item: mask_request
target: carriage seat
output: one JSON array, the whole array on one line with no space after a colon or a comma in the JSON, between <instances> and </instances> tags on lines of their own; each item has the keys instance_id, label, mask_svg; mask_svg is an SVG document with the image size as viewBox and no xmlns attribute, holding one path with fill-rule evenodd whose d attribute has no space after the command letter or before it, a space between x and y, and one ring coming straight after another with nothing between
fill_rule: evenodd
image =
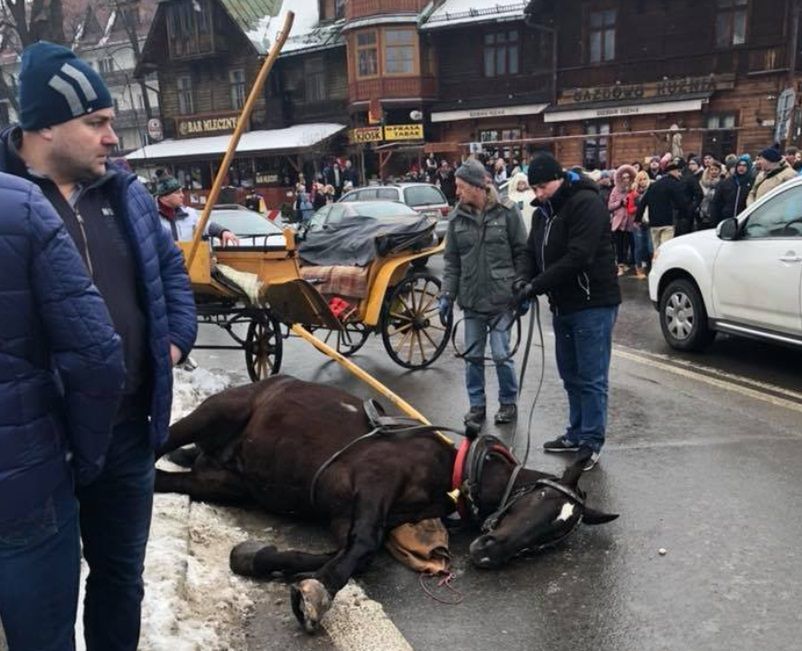
<instances>
[{"instance_id":1,"label":"carriage seat","mask_svg":"<svg viewBox=\"0 0 802 651\"><path fill-rule=\"evenodd\" d=\"M314 286L323 296L338 296L353 299L361 299L368 296L368 283L369 267L338 265L329 266L304 266L300 268L302 278Z\"/></svg>"}]
</instances>

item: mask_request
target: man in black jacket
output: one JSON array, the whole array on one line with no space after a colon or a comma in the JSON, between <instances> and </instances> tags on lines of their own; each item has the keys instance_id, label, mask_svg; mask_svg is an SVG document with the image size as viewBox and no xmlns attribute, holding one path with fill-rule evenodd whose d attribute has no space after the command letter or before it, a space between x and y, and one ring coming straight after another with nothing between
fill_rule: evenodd
<instances>
[{"instance_id":1,"label":"man in black jacket","mask_svg":"<svg viewBox=\"0 0 802 651\"><path fill-rule=\"evenodd\" d=\"M543 294L547 294L553 315L557 366L568 396L569 422L564 434L544 444L545 452L577 452L588 457L588 471L596 464L605 441L607 414L608 381L613 329L621 299L607 207L600 197L598 188L590 179L574 172L564 172L559 162L546 151L535 155L530 163L528 177L537 197L533 223L528 240L525 272L516 282L516 297L521 300Z\"/></svg>"},{"instance_id":2,"label":"man in black jacket","mask_svg":"<svg viewBox=\"0 0 802 651\"><path fill-rule=\"evenodd\" d=\"M684 190L679 167L676 162L670 162L666 168L666 175L649 186L640 203L635 218L636 223L642 223L647 209L648 211L648 221L654 250L656 251L660 244L674 237L676 224L684 219L689 219L690 209L687 196Z\"/></svg>"}]
</instances>

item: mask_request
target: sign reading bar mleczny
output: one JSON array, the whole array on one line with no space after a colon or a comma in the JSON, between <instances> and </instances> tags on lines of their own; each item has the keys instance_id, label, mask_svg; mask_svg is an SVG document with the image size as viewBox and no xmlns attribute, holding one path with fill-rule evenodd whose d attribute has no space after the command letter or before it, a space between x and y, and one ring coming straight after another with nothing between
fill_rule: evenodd
<instances>
[{"instance_id":1,"label":"sign reading bar mleczny","mask_svg":"<svg viewBox=\"0 0 802 651\"><path fill-rule=\"evenodd\" d=\"M176 118L176 129L179 137L190 137L195 136L220 134L233 132L237 126L238 118L237 114L204 117L192 116L184 118Z\"/></svg>"}]
</instances>

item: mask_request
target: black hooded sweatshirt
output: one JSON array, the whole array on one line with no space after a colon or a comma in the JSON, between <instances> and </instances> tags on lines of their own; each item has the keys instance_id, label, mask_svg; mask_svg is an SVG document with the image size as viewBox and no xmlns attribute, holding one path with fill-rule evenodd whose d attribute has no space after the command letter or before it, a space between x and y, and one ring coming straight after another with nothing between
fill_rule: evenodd
<instances>
[{"instance_id":1,"label":"black hooded sweatshirt","mask_svg":"<svg viewBox=\"0 0 802 651\"><path fill-rule=\"evenodd\" d=\"M527 244L527 269L523 279L531 282L535 294L547 294L553 313L560 315L591 308L614 306L622 302L611 235L609 212L599 194L598 188L592 180L573 172L567 172L562 185L551 199L543 203L532 202L536 208Z\"/></svg>"}]
</instances>

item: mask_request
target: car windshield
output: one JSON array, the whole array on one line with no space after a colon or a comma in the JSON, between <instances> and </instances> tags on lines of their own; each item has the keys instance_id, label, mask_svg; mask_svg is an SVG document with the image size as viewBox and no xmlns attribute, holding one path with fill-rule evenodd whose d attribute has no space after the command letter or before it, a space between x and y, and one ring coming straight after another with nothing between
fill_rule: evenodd
<instances>
[{"instance_id":1,"label":"car windshield","mask_svg":"<svg viewBox=\"0 0 802 651\"><path fill-rule=\"evenodd\" d=\"M401 203L389 202L367 202L351 206L352 214L370 217L379 219L389 217L410 215L415 216L418 214L411 208Z\"/></svg>"},{"instance_id":2,"label":"car windshield","mask_svg":"<svg viewBox=\"0 0 802 651\"><path fill-rule=\"evenodd\" d=\"M229 230L238 236L255 235L261 236L272 235L282 235L281 229L258 213L248 210L220 210L216 209L211 212L210 220Z\"/></svg>"},{"instance_id":3,"label":"car windshield","mask_svg":"<svg viewBox=\"0 0 802 651\"><path fill-rule=\"evenodd\" d=\"M446 204L447 202L442 194L436 187L423 185L404 188L405 203L410 206L416 206L436 204Z\"/></svg>"}]
</instances>

